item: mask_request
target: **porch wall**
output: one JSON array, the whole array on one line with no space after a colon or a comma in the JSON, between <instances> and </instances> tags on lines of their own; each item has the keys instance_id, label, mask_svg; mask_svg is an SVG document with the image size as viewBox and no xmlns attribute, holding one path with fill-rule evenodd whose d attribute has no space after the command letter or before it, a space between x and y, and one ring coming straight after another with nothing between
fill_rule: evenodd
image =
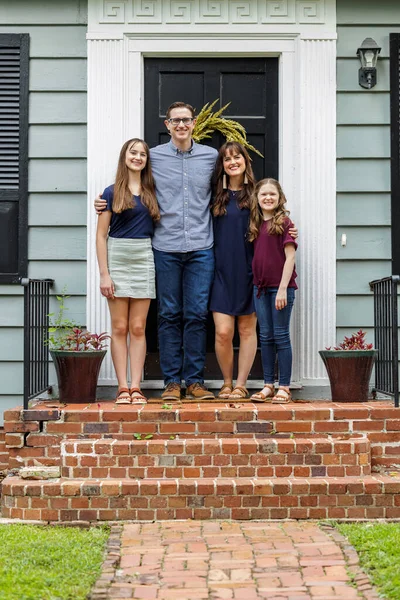
<instances>
[{"instance_id":1,"label":"porch wall","mask_svg":"<svg viewBox=\"0 0 400 600\"><path fill-rule=\"evenodd\" d=\"M368 336L373 342L373 298L368 285L368 281L391 275L390 155L389 33L400 31L400 6L397 0L386 0L375 4L356 0L350 3L346 0L337 0L337 28L338 34L337 57L337 340L361 327L368 332ZM377 67L377 85L371 90L365 90L358 85L358 71L360 64L355 52L366 37L372 37L382 48ZM342 233L347 235L347 244L344 248L341 243Z\"/></svg>"},{"instance_id":2,"label":"porch wall","mask_svg":"<svg viewBox=\"0 0 400 600\"><path fill-rule=\"evenodd\" d=\"M83 323L86 319L85 297L86 293L86 90L87 69L86 50L87 1L71 0L52 1L26 0L12 3L7 0L0 0L0 33L28 33L30 37L29 126L29 235L28 242L29 278L55 278L54 293L60 292L65 285L71 295L69 315ZM18 285L0 285L0 424L3 418L3 411L22 402L23 379L23 289Z\"/></svg>"}]
</instances>

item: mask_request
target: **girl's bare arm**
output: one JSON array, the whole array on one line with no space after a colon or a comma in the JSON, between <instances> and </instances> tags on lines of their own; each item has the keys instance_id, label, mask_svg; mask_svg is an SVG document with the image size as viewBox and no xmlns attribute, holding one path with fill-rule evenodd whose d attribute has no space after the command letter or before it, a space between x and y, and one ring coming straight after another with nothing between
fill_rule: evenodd
<instances>
[{"instance_id":1,"label":"girl's bare arm","mask_svg":"<svg viewBox=\"0 0 400 600\"><path fill-rule=\"evenodd\" d=\"M100 288L102 295L108 298L114 298L114 286L108 270L107 257L107 237L112 215L111 211L103 211L100 215L98 220L96 238L96 243L97 259L99 267L100 277Z\"/></svg>"},{"instance_id":2,"label":"girl's bare arm","mask_svg":"<svg viewBox=\"0 0 400 600\"><path fill-rule=\"evenodd\" d=\"M287 304L287 287L289 283L294 270L295 262L295 252L296 252L294 244L289 243L285 245L284 249L286 258L279 287L277 292L275 306L277 310L283 309Z\"/></svg>"}]
</instances>

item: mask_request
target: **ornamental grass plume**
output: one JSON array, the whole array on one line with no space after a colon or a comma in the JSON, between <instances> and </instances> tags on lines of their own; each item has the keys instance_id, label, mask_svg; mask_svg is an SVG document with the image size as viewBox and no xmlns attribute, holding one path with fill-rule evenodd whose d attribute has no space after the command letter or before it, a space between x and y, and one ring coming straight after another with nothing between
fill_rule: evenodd
<instances>
[{"instance_id":1,"label":"ornamental grass plume","mask_svg":"<svg viewBox=\"0 0 400 600\"><path fill-rule=\"evenodd\" d=\"M230 102L225 105L215 112L213 112L213 108L219 100L219 98L210 103L205 104L196 118L196 122L192 136L196 143L205 138L211 138L214 131L219 131L225 137L227 142L233 141L241 144L248 150L250 150L262 157L264 156L252 145L247 140L247 136L245 128L238 122L232 119L228 119L221 116L222 114L230 104Z\"/></svg>"}]
</instances>

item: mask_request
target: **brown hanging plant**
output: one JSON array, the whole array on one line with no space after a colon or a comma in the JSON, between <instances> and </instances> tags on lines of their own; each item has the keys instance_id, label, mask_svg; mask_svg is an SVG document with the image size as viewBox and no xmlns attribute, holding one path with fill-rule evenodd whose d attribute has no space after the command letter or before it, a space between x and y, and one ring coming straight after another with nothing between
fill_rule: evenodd
<instances>
[{"instance_id":1,"label":"brown hanging plant","mask_svg":"<svg viewBox=\"0 0 400 600\"><path fill-rule=\"evenodd\" d=\"M206 138L211 138L214 131L219 131L225 137L227 142L232 141L237 142L244 146L247 150L250 150L262 157L264 156L252 145L247 140L247 136L245 128L238 122L232 119L228 119L221 116L222 114L230 104L230 102L225 105L215 112L213 112L213 108L219 100L219 98L210 103L206 103L201 110L196 118L196 123L192 135L195 142L198 142Z\"/></svg>"}]
</instances>

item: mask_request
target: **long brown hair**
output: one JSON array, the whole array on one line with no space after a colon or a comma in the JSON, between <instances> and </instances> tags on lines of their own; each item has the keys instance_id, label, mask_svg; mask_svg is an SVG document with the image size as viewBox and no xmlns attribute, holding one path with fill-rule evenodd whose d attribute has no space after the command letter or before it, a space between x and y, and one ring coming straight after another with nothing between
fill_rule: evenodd
<instances>
[{"instance_id":1,"label":"long brown hair","mask_svg":"<svg viewBox=\"0 0 400 600\"><path fill-rule=\"evenodd\" d=\"M251 200L249 230L249 234L248 238L250 242L254 241L258 236L263 222L263 214L258 202L258 194L263 185L269 184L273 185L276 189L279 195L278 204L274 211L273 216L269 224L268 233L275 235L281 235L284 231L284 224L290 213L284 208L287 201L284 193L280 184L277 180L271 178L267 178L258 182L255 187Z\"/></svg>"},{"instance_id":2,"label":"long brown hair","mask_svg":"<svg viewBox=\"0 0 400 600\"><path fill-rule=\"evenodd\" d=\"M226 154L241 154L244 158L246 167L244 176L247 176L247 182L239 192L236 197L237 202L240 209L246 208L250 208L250 201L253 191L255 183L254 175L252 170L250 157L246 149L238 142L231 141L223 144L219 150L213 177L214 195L214 199L212 203L212 210L213 216L221 216L227 213L226 207L229 201L229 190L223 188L223 180L225 175L229 186L229 176L225 174L224 165L224 158Z\"/></svg>"},{"instance_id":3,"label":"long brown hair","mask_svg":"<svg viewBox=\"0 0 400 600\"><path fill-rule=\"evenodd\" d=\"M160 220L160 212L156 197L155 186L151 168L149 147L144 140L137 138L132 138L124 143L121 149L119 157L114 187L113 200L113 212L118 213L130 208L134 208L135 205L132 193L129 189L129 170L126 164L126 153L128 149L138 143L142 144L147 156L147 162L140 174L141 192L141 203L148 208L150 215L154 221Z\"/></svg>"}]
</instances>

